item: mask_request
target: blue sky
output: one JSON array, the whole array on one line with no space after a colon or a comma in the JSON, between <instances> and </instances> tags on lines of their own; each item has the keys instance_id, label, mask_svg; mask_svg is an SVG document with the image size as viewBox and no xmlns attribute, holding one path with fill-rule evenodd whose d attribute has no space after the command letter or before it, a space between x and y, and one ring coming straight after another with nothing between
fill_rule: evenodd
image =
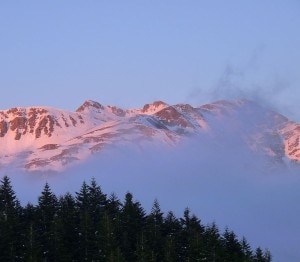
<instances>
[{"instance_id":1,"label":"blue sky","mask_svg":"<svg viewBox=\"0 0 300 262\"><path fill-rule=\"evenodd\" d=\"M163 100L169 103L190 103L195 106L218 99L244 97L258 100L271 106L295 120L300 121L300 33L300 0L259 0L245 1L241 0L177 1L116 1L28 1L0 1L0 108L4 109L16 106L45 105L74 110L86 99L92 99L104 104L111 104L123 107L138 107L155 100Z\"/></svg>"}]
</instances>

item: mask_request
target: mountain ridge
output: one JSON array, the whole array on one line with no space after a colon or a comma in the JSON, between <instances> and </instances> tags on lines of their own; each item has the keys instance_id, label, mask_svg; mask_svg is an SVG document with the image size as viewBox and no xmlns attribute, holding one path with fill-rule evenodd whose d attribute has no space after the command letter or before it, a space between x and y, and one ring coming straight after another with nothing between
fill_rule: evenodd
<instances>
[{"instance_id":1,"label":"mountain ridge","mask_svg":"<svg viewBox=\"0 0 300 262\"><path fill-rule=\"evenodd\" d=\"M73 112L49 107L17 107L0 111L0 145L2 149L0 156L0 166L14 165L18 162L18 167L29 171L40 170L51 170L60 171L66 169L69 164L82 161L112 145L137 145L142 147L148 144L157 144L161 146L175 146L184 139L195 136L206 136L213 141L217 136L220 141L228 134L240 139L241 143L246 143L252 151L262 153L275 161L282 161L286 159L290 161L300 162L300 125L290 120L284 116L271 110L267 109L252 101L243 99L234 101L222 100L196 107L186 104L170 105L162 101L156 101L137 109L125 109L114 106L106 106L92 100L87 100Z\"/></svg>"}]
</instances>

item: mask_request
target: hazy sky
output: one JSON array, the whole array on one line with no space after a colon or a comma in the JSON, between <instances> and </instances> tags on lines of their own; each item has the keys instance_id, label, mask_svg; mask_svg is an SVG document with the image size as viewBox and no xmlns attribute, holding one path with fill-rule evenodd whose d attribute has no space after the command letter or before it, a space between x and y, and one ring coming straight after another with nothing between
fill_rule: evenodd
<instances>
[{"instance_id":1,"label":"hazy sky","mask_svg":"<svg viewBox=\"0 0 300 262\"><path fill-rule=\"evenodd\" d=\"M169 103L189 103L197 105L217 99L243 97L261 100L277 108L283 113L300 122L300 32L300 0L247 0L167 1L91 1L35 1L0 1L0 109L18 106L45 105L74 110L86 99L92 99L104 104L112 104L124 107L138 107L155 100L163 100Z\"/></svg>"}]
</instances>

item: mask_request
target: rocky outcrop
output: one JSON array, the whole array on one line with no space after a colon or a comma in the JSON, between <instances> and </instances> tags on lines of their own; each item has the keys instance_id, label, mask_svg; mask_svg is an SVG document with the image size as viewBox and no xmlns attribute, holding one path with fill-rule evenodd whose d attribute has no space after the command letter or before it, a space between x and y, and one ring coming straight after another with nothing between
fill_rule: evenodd
<instances>
[{"instance_id":1,"label":"rocky outcrop","mask_svg":"<svg viewBox=\"0 0 300 262\"><path fill-rule=\"evenodd\" d=\"M0 154L0 165L21 158L18 162L23 162L24 167L31 170L40 170L55 169L88 157L92 154L98 153L105 148L118 144L131 144L138 145L144 143L154 143L170 145L176 145L183 137L209 134L210 139L216 138L219 142L230 133L233 139L246 144L252 151L261 153L266 155L276 162L283 162L284 157L300 163L300 125L290 121L285 117L272 111L245 100L233 101L220 101L195 108L188 104L179 104L171 106L161 101L157 101L151 104L146 104L142 109L123 109L113 106L104 106L97 102L89 100L83 103L75 112L69 112L57 109L44 107L16 108L0 111L0 146L2 150Z\"/></svg>"}]
</instances>

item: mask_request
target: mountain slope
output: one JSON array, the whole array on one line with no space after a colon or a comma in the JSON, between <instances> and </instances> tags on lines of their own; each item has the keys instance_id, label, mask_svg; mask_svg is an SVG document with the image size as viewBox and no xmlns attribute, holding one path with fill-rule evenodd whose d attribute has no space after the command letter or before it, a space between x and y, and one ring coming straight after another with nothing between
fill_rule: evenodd
<instances>
[{"instance_id":1,"label":"mountain slope","mask_svg":"<svg viewBox=\"0 0 300 262\"><path fill-rule=\"evenodd\" d=\"M245 144L252 151L266 156L273 161L281 162L285 159L300 161L300 147L299 142L300 128L299 124L289 121L286 117L267 109L253 102L245 100L229 101L219 101L198 107L185 104L169 105L161 101L157 101L151 104L146 104L142 109L122 109L115 106L105 106L90 100L85 102L74 112L45 107L14 108L7 110L0 111L0 144L1 148L0 159L1 167L12 165L26 170L62 170L70 164L87 159L92 155L99 153L109 147L120 145L131 145L144 148L151 144L160 147L176 146L181 141L190 137L203 137L213 143L228 145L228 140L232 140L236 143Z\"/></svg>"}]
</instances>

